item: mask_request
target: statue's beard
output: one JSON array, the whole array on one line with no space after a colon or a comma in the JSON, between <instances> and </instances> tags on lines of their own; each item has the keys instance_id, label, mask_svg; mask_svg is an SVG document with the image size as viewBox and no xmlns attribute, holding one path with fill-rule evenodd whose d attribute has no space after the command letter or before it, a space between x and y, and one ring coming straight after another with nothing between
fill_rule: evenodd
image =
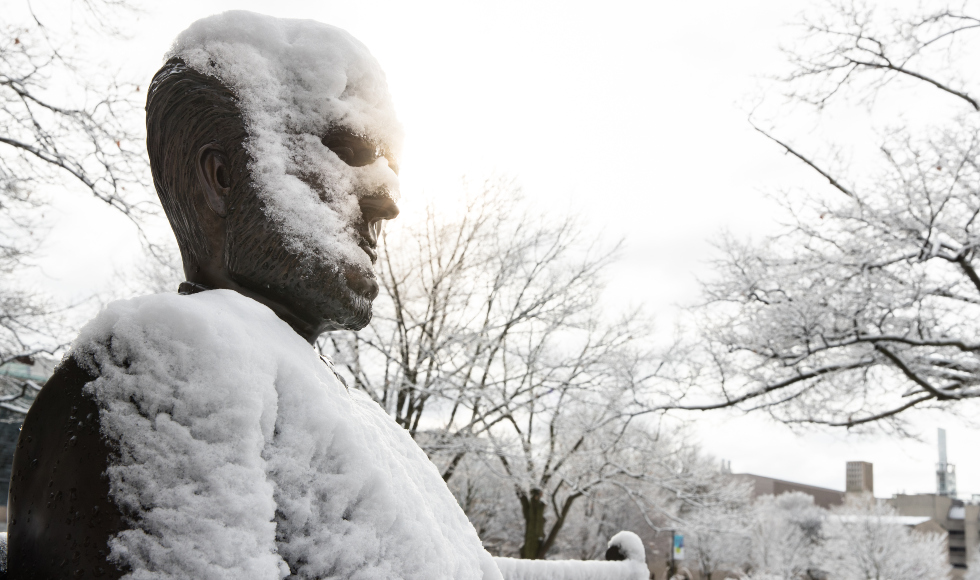
<instances>
[{"instance_id":1,"label":"statue's beard","mask_svg":"<svg viewBox=\"0 0 980 580\"><path fill-rule=\"evenodd\" d=\"M287 250L288 245L283 235L263 214L260 208L241 208L229 217L225 254L227 270L236 283L254 292L287 306L294 315L325 330L359 330L370 322L372 315L372 296L367 296L351 287L348 275L356 278L373 277L373 272L362 272L362 267L346 265L316 254L298 254Z\"/></svg>"}]
</instances>

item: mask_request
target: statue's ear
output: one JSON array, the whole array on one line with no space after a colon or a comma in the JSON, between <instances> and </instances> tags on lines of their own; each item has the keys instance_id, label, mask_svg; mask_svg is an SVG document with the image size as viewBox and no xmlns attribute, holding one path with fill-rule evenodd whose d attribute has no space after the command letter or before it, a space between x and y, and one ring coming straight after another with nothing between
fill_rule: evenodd
<instances>
[{"instance_id":1,"label":"statue's ear","mask_svg":"<svg viewBox=\"0 0 980 580\"><path fill-rule=\"evenodd\" d=\"M231 191L231 170L223 150L220 146L214 143L210 143L200 148L197 155L197 171L200 183L208 205L214 213L223 218L227 215L227 199Z\"/></svg>"}]
</instances>

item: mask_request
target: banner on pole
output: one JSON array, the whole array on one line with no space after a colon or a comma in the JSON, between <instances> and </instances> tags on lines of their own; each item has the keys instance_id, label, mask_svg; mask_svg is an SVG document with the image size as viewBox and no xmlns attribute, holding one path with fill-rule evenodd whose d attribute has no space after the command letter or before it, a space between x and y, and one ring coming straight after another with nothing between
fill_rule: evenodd
<instances>
[{"instance_id":1,"label":"banner on pole","mask_svg":"<svg viewBox=\"0 0 980 580\"><path fill-rule=\"evenodd\" d=\"M675 534L673 538L673 556L675 560L684 560L684 536L681 534Z\"/></svg>"}]
</instances>

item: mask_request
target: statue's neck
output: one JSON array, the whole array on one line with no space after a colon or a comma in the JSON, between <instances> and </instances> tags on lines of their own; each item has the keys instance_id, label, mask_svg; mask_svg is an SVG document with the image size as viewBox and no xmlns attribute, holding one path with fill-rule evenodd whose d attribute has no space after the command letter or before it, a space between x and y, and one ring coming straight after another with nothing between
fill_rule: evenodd
<instances>
[{"instance_id":1,"label":"statue's neck","mask_svg":"<svg viewBox=\"0 0 980 580\"><path fill-rule=\"evenodd\" d=\"M324 330L320 328L314 328L300 318L294 315L292 311L283 305L268 299L237 284L229 282L226 288L235 291L260 303L265 305L271 309L296 332L312 345ZM197 282L185 281L178 286L178 293L182 295L189 295L217 288Z\"/></svg>"}]
</instances>

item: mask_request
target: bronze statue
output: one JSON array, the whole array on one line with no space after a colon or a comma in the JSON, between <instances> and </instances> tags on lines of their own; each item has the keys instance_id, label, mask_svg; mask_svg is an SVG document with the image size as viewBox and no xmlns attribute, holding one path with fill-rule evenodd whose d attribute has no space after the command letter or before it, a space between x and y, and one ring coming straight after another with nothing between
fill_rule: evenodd
<instances>
[{"instance_id":1,"label":"bronze statue","mask_svg":"<svg viewBox=\"0 0 980 580\"><path fill-rule=\"evenodd\" d=\"M305 237L290 234L282 214L270 210L268 194L260 195L256 174L262 171L254 111L241 109L248 98L220 78L223 73L207 74L201 68L223 66L213 55L207 65L190 66L180 54L169 59L155 76L147 96L147 145L155 186L180 247L186 279L179 289L181 295L200 295L214 289L232 290L267 307L310 344L325 331L363 328L370 320L378 285L368 264L376 261L380 224L399 215L388 177L338 186L327 172L284 170L284 176L301 181L326 204L335 204L337 215L346 215L350 238L364 254L359 261L323 258L323 250L300 247ZM23 425L15 456L8 508L8 574L10 578L118 578L131 571L119 556L112 557L114 537L140 524L140 506L115 500L111 467L123 460L133 462L130 442L115 440L106 422L107 404L92 394L103 369L73 349L40 392ZM282 141L305 149L351 167L378 166L377 175L387 167L396 172L395 143L384 142L344 117L317 120L322 153L308 135L288 136ZM281 568L293 578L320 577L290 542L287 509L278 507L274 521ZM206 26L258 25L283 26L243 12L208 19ZM356 91L341 86L328 104L356 98ZM263 461L274 462L268 447L281 430L278 422L274 432L268 432ZM480 556L486 578L500 574ZM355 521L350 501L342 521ZM124 371L129 361L117 362Z\"/></svg>"}]
</instances>

